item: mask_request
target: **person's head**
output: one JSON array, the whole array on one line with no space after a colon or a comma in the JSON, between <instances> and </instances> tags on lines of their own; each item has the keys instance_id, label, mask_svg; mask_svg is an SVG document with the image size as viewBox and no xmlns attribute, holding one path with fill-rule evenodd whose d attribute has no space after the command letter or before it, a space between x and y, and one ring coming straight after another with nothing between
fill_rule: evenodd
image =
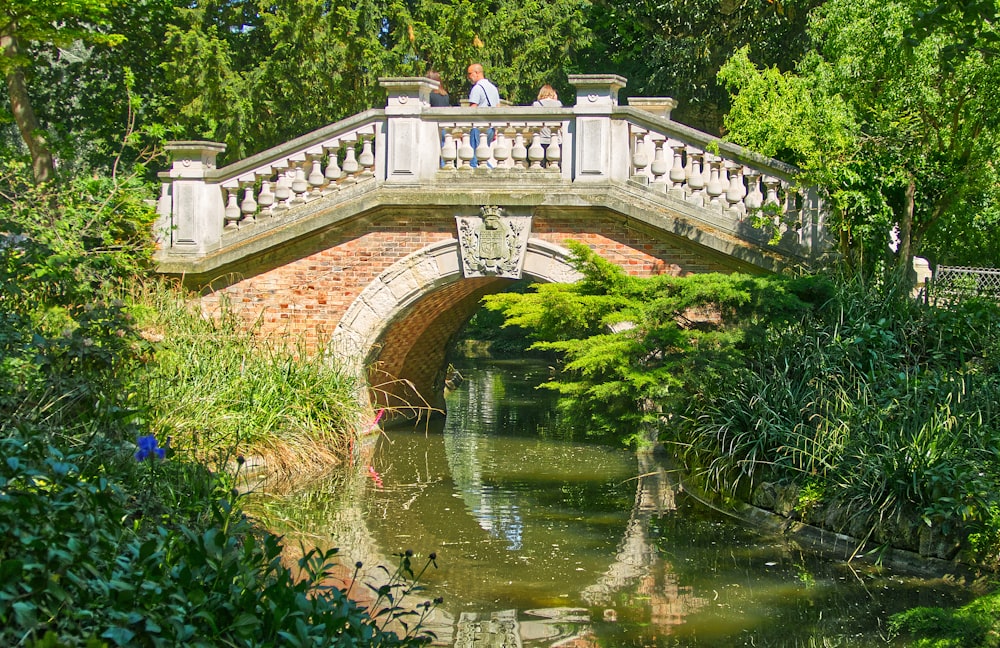
<instances>
[{"instance_id":1,"label":"person's head","mask_svg":"<svg viewBox=\"0 0 1000 648\"><path fill-rule=\"evenodd\" d=\"M469 64L467 71L467 75L470 83L474 84L486 77L484 77L484 71L482 65L478 63Z\"/></svg>"},{"instance_id":2,"label":"person's head","mask_svg":"<svg viewBox=\"0 0 1000 648\"><path fill-rule=\"evenodd\" d=\"M433 92L439 94L447 94L447 90L444 88L440 73L437 72L437 71L431 70L426 73L426 77L438 82L438 88L432 91Z\"/></svg>"},{"instance_id":3,"label":"person's head","mask_svg":"<svg viewBox=\"0 0 1000 648\"><path fill-rule=\"evenodd\" d=\"M556 92L551 85L545 83L540 89L537 98L540 101L544 99L549 99L558 100L558 96Z\"/></svg>"}]
</instances>

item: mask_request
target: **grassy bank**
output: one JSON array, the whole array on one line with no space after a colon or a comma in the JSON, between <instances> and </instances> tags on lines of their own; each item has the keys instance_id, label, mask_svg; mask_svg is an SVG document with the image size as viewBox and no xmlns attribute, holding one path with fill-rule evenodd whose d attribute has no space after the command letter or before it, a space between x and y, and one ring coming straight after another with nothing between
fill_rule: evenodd
<instances>
[{"instance_id":1,"label":"grassy bank","mask_svg":"<svg viewBox=\"0 0 1000 648\"><path fill-rule=\"evenodd\" d=\"M286 566L279 538L253 524L241 511L236 484L246 456L268 457L272 464L296 469L342 458L362 416L355 401L357 383L322 360L295 356L294 349L266 345L225 316L210 322L190 307L187 296L150 278L152 215L146 186L98 177L73 179L60 187L38 189L22 181L24 169L10 168L0 182L0 304L0 552L0 646L239 646L418 645L425 640L384 631L387 615L374 618L338 590L323 584L337 556L307 550L294 572Z\"/></svg>"}]
</instances>

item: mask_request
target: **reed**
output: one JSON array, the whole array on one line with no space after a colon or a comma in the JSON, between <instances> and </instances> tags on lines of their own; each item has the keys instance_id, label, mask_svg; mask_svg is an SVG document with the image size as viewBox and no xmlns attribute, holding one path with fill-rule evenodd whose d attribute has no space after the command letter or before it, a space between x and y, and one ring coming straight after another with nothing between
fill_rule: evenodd
<instances>
[{"instance_id":1,"label":"reed","mask_svg":"<svg viewBox=\"0 0 1000 648\"><path fill-rule=\"evenodd\" d=\"M841 282L838 296L824 308L794 324L769 329L765 335L747 339L741 367L722 380L697 385L674 439L683 445L690 464L697 467L709 487L746 499L763 483L810 484L811 497L840 512L830 517L841 530L892 544L918 526L932 528L958 546L974 535L995 534L1000 462L996 449L1000 436L1000 423L995 404L1000 398L1000 308L991 302L971 301L943 310L913 301L899 285Z\"/></svg>"},{"instance_id":2,"label":"reed","mask_svg":"<svg viewBox=\"0 0 1000 648\"><path fill-rule=\"evenodd\" d=\"M347 458L365 419L358 397L360 382L322 354L306 354L304 345L259 335L259 326L248 326L224 307L213 317L204 316L188 295L159 283L147 283L131 295L141 314L139 325L155 342L155 359L146 366L144 399L148 402L151 427L160 439L169 437L176 446L218 465L241 455L280 471L305 473Z\"/></svg>"}]
</instances>

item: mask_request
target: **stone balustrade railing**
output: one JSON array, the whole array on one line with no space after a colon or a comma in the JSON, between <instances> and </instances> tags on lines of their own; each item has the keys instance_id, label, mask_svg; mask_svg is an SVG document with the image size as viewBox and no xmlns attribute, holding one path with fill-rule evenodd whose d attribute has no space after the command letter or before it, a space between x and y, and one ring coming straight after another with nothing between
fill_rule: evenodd
<instances>
[{"instance_id":1,"label":"stone balustrade railing","mask_svg":"<svg viewBox=\"0 0 1000 648\"><path fill-rule=\"evenodd\" d=\"M817 188L800 186L796 180L797 169L779 161L767 158L672 121L653 120L633 110L623 109L616 112L627 122L630 147L630 180L658 193L663 193L719 215L723 220L759 230L766 237L784 236L797 239L800 244L812 247L811 240L822 236L824 213Z\"/></svg>"},{"instance_id":2,"label":"stone balustrade railing","mask_svg":"<svg viewBox=\"0 0 1000 648\"><path fill-rule=\"evenodd\" d=\"M323 209L379 189L441 186L455 191L463 181L508 183L555 182L565 191L598 183L619 183L655 200L679 200L718 227L764 241L781 237L811 255L818 254L823 234L823 213L817 192L796 186L794 169L670 120L671 98L631 98L629 106L618 106L617 93L626 80L614 75L581 75L569 77L578 90L575 105L561 108L503 106L492 108L430 108L428 96L435 82L424 78L394 78L381 80L389 95L386 107L361 113L226 167L216 168L215 161L225 145L209 142L174 142L167 147L172 157L172 169L161 174L163 189L158 208L162 255L206 255L315 211L300 208L322 198Z\"/></svg>"}]
</instances>

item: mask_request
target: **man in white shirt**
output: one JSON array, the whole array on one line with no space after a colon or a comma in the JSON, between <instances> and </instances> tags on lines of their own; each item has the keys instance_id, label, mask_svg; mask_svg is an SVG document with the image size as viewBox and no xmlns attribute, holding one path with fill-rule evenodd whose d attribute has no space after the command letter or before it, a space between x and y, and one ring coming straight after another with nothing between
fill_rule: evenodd
<instances>
[{"instance_id":1,"label":"man in white shirt","mask_svg":"<svg viewBox=\"0 0 1000 648\"><path fill-rule=\"evenodd\" d=\"M498 89L492 82L485 78L484 71L482 65L478 63L473 63L468 67L467 72L469 80L473 85L469 96L470 106L475 107L481 106L486 107L497 107L500 103L500 99Z\"/></svg>"},{"instance_id":2,"label":"man in white shirt","mask_svg":"<svg viewBox=\"0 0 1000 648\"><path fill-rule=\"evenodd\" d=\"M469 100L471 107L494 107L499 106L500 102L499 92L496 86L485 77L482 65L478 63L472 63L467 69L467 75L472 87L470 91ZM470 133L470 143L474 150L478 147L480 134L478 129L474 128ZM478 161L475 157L469 162L472 167L478 167ZM492 127L487 134L487 142L491 141L493 136Z\"/></svg>"}]
</instances>

